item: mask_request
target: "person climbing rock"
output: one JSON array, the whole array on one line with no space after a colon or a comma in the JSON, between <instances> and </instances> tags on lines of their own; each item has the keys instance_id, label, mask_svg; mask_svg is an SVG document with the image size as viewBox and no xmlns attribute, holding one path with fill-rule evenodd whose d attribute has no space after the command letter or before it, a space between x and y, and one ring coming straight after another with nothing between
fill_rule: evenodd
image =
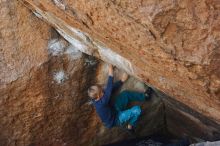
<instances>
[{"instance_id":1,"label":"person climbing rock","mask_svg":"<svg viewBox=\"0 0 220 146\"><path fill-rule=\"evenodd\" d=\"M97 113L101 120L107 128L111 128L115 126L123 126L125 125L127 130L133 133L138 119L141 114L141 107L139 106L134 106L130 108L127 107L130 102L137 101L144 101L149 100L151 96L152 90L150 87L143 93L136 92L132 91L128 91L126 90L122 92L117 95L113 104L110 103L111 96L115 91L121 87L124 82L128 79L128 75L125 73L123 73L121 79L113 84L113 69L112 65L109 65L108 74L108 79L107 84L105 89L103 90L102 86L98 85L94 85L89 88L88 91L88 95L92 100L92 104L93 104L95 108Z\"/></svg>"}]
</instances>

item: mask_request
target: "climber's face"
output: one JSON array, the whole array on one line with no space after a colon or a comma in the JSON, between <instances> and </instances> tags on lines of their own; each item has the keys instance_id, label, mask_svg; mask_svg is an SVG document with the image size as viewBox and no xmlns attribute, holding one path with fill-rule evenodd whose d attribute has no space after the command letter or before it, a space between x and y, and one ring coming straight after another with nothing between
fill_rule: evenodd
<instances>
[{"instance_id":1,"label":"climber's face","mask_svg":"<svg viewBox=\"0 0 220 146\"><path fill-rule=\"evenodd\" d=\"M95 85L91 86L88 90L88 93L89 97L93 99L98 100L102 97L103 93L102 87L99 85Z\"/></svg>"}]
</instances>

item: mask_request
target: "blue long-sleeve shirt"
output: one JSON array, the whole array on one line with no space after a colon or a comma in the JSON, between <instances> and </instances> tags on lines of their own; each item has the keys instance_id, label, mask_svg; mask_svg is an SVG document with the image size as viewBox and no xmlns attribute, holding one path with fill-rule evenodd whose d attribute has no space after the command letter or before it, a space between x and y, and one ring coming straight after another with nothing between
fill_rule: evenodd
<instances>
[{"instance_id":1,"label":"blue long-sleeve shirt","mask_svg":"<svg viewBox=\"0 0 220 146\"><path fill-rule=\"evenodd\" d=\"M109 75L107 85L104 91L104 93L102 97L97 101L93 101L93 105L95 106L96 111L98 115L101 119L101 120L107 128L110 128L114 126L116 113L115 112L113 108L111 107L110 102L110 98L113 91L114 91L122 85L122 82L120 81L116 82L113 86L113 77Z\"/></svg>"}]
</instances>

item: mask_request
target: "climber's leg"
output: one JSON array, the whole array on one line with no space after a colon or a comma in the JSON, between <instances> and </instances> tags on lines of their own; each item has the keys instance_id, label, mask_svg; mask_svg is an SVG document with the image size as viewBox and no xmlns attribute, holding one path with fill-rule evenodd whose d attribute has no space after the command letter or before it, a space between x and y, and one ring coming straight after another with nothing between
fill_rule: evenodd
<instances>
[{"instance_id":1,"label":"climber's leg","mask_svg":"<svg viewBox=\"0 0 220 146\"><path fill-rule=\"evenodd\" d=\"M127 106L130 102L135 101L143 101L147 100L145 98L145 94L143 93L136 92L130 91L124 90L126 91L121 92L116 98L114 105L115 108L117 112L123 111L127 109Z\"/></svg>"},{"instance_id":2,"label":"climber's leg","mask_svg":"<svg viewBox=\"0 0 220 146\"><path fill-rule=\"evenodd\" d=\"M133 107L127 110L119 112L117 116L118 124L120 126L125 124L126 123L130 124L133 128L134 127L136 126L136 123L141 113L141 109L140 106L133 106Z\"/></svg>"}]
</instances>

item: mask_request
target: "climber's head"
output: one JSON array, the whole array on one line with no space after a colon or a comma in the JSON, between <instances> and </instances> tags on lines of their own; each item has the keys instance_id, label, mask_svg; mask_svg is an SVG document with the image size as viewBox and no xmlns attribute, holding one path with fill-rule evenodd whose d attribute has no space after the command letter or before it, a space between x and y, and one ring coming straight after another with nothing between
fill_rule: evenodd
<instances>
[{"instance_id":1,"label":"climber's head","mask_svg":"<svg viewBox=\"0 0 220 146\"><path fill-rule=\"evenodd\" d=\"M103 93L103 89L101 85L95 85L91 86L88 90L88 96L93 99L96 100L98 100L102 97Z\"/></svg>"}]
</instances>

